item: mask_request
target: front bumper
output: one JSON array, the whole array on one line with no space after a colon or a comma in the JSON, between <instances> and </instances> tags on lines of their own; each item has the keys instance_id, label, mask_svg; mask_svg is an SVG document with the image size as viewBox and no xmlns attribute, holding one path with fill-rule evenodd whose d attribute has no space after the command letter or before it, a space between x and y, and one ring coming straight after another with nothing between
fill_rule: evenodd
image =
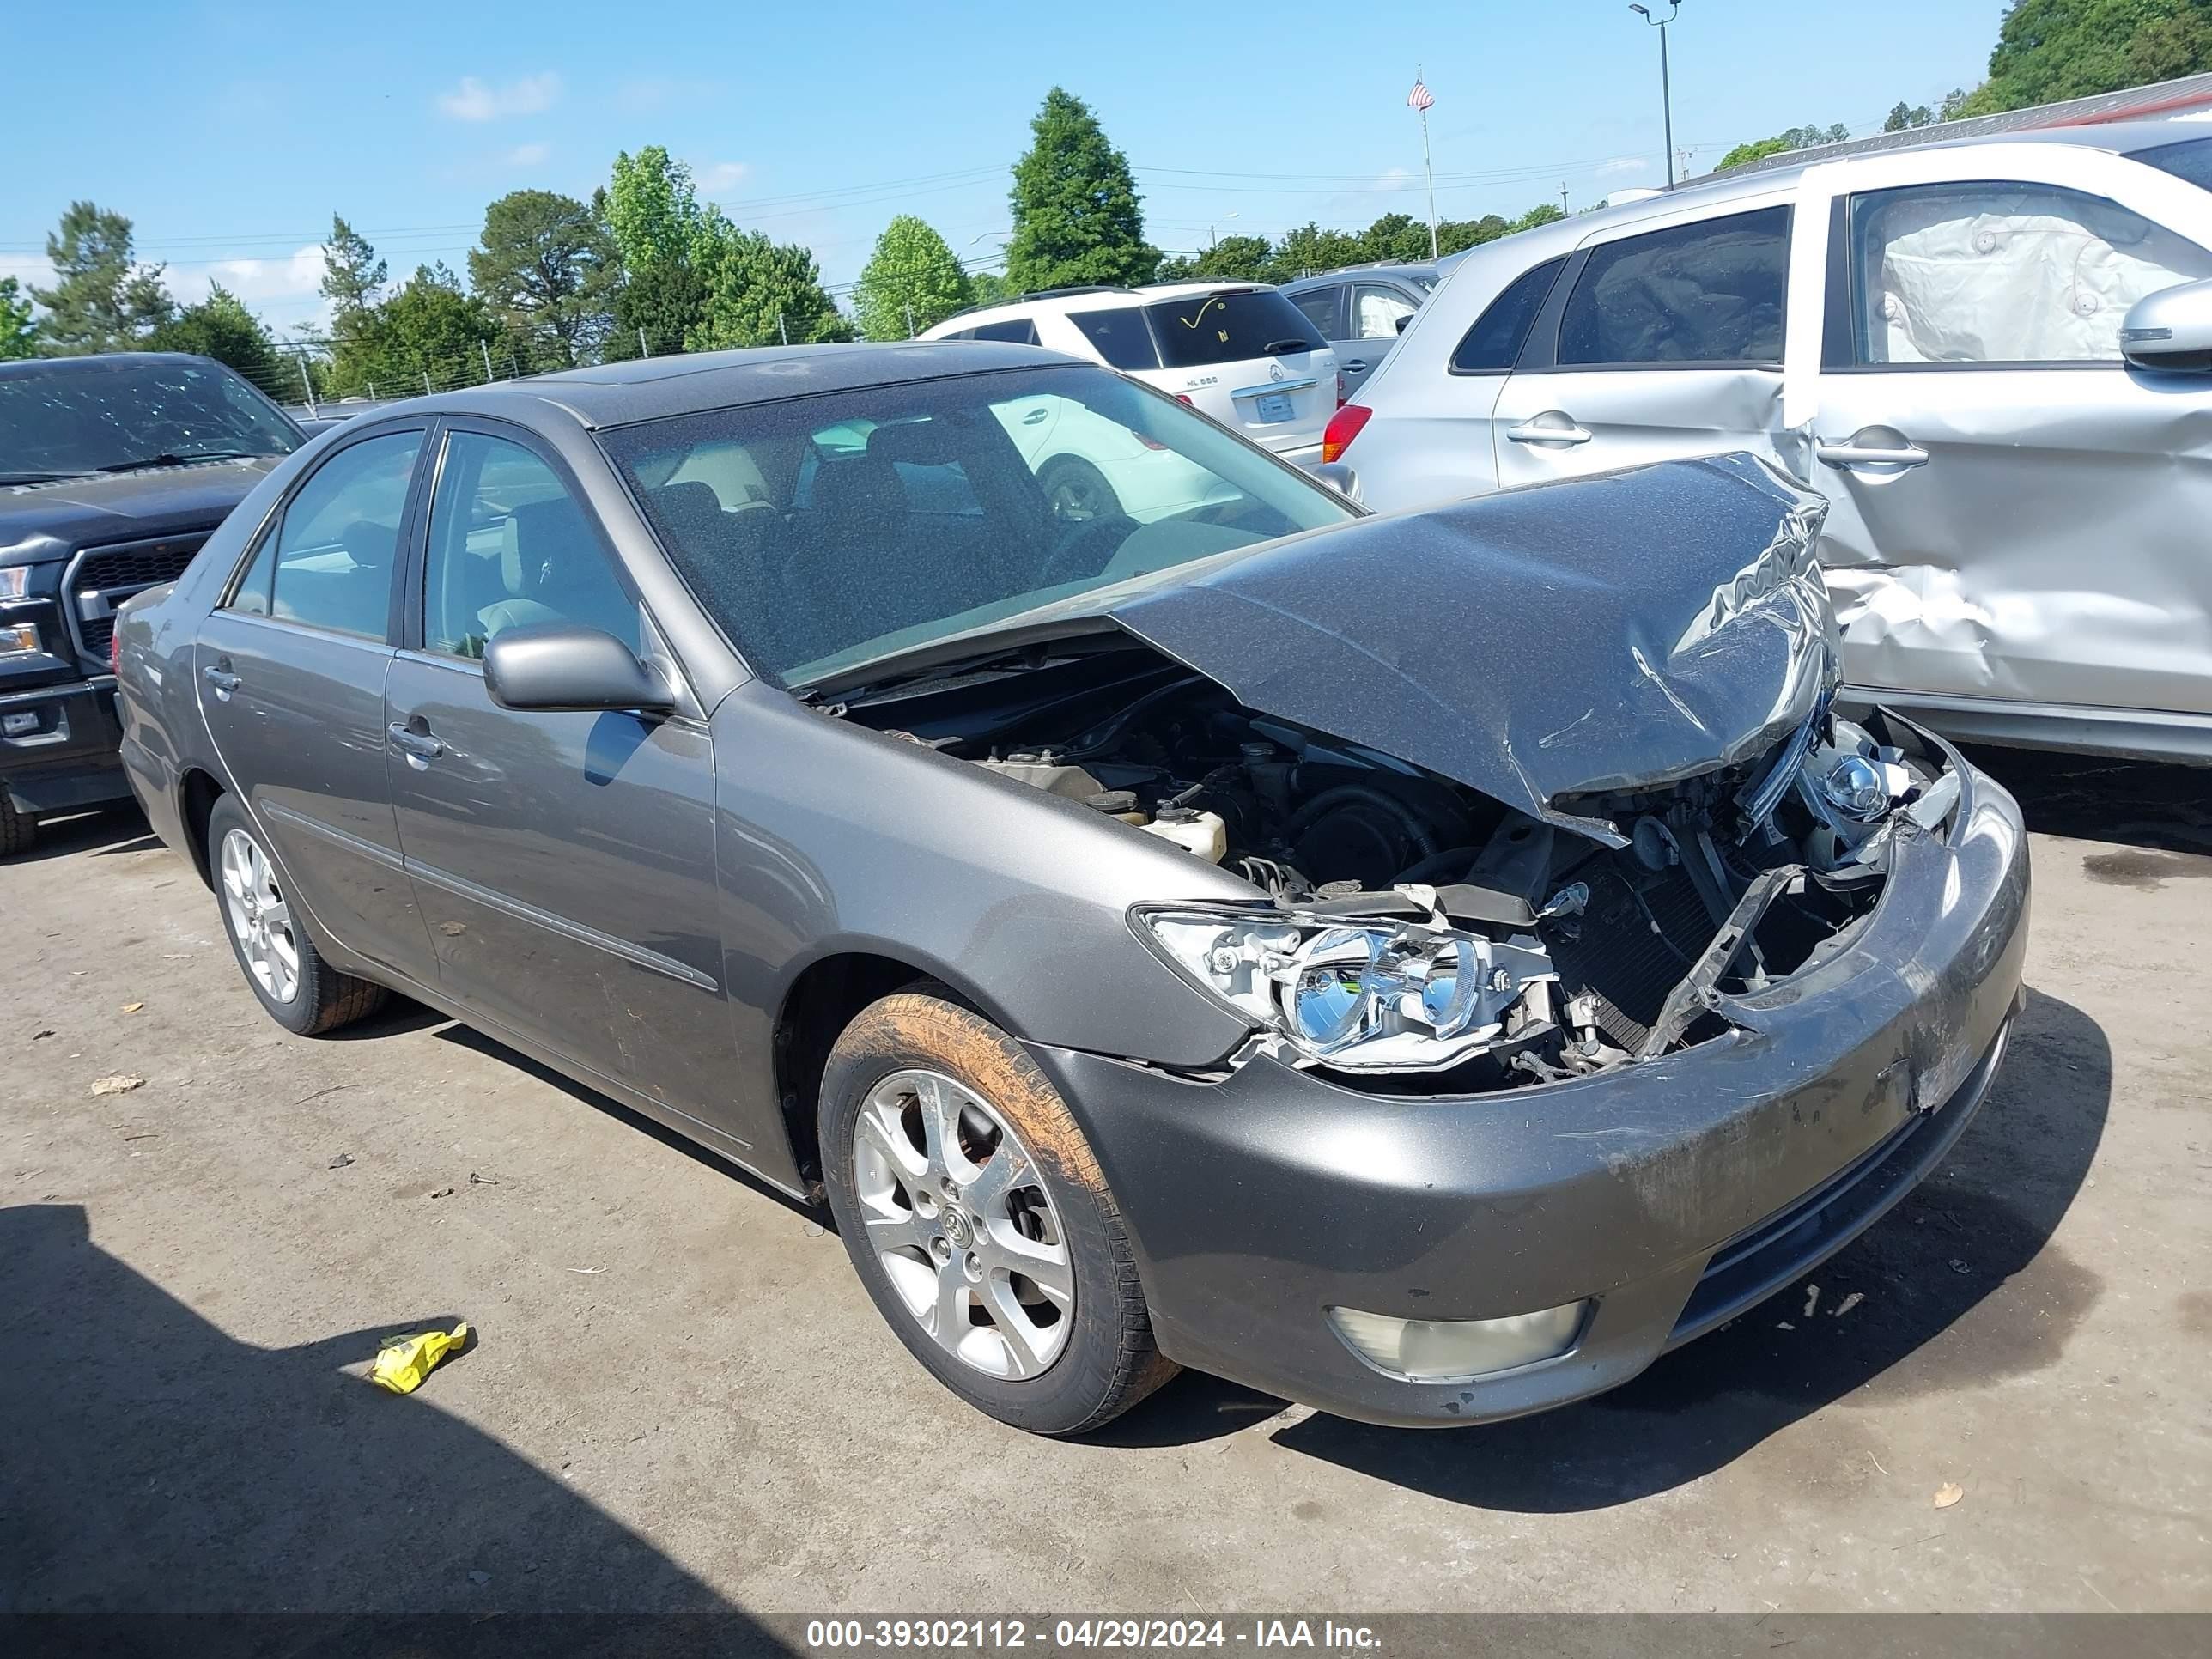
<instances>
[{"instance_id":1,"label":"front bumper","mask_svg":"<svg viewBox=\"0 0 2212 1659\"><path fill-rule=\"evenodd\" d=\"M2024 827L2011 796L1956 758L1964 789L1947 839L1918 830L1899 840L1886 891L1857 942L1829 963L1763 994L1720 1002L1735 1030L1697 1047L1591 1078L1493 1095L1443 1098L1377 1097L1261 1057L1212 1082L1067 1050L1032 1050L1081 1121L1130 1231L1162 1351L1185 1364L1350 1418L1416 1427L1492 1420L1559 1406L1625 1382L1668 1348L1722 1324L1826 1258L1883 1214L1948 1151L1988 1093L2020 996L2029 884ZM1323 1311L1333 1305L1437 1322L1500 1318L1589 1299L1595 1304L1568 1353L1465 1382L1415 1383L1376 1370L1336 1336Z\"/></svg>"},{"instance_id":2,"label":"front bumper","mask_svg":"<svg viewBox=\"0 0 2212 1659\"><path fill-rule=\"evenodd\" d=\"M0 782L19 812L34 816L70 811L127 798L131 793L118 761L120 732L112 678L102 678L0 695L0 714L30 714L35 719L33 729L13 737L0 735Z\"/></svg>"}]
</instances>

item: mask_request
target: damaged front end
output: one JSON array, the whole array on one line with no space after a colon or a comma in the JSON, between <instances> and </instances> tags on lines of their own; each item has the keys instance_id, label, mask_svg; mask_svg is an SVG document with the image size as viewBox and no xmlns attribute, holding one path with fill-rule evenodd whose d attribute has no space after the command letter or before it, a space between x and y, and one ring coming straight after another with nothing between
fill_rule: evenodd
<instances>
[{"instance_id":1,"label":"damaged front end","mask_svg":"<svg viewBox=\"0 0 2212 1659\"><path fill-rule=\"evenodd\" d=\"M1667 465L1292 538L1188 581L1147 590L1103 613L1118 630L1035 645L839 711L1115 818L1244 878L1250 903L1139 903L1131 920L1143 942L1193 986L1252 1024L1255 1045L1293 1064L1392 1093L1505 1091L1626 1066L1724 1034L1726 998L1765 991L1843 953L1873 915L1901 843L1944 829L1960 791L1942 750L1879 714L1860 726L1834 713L1835 632L1814 549L1824 505L1747 457Z\"/></svg>"}]
</instances>

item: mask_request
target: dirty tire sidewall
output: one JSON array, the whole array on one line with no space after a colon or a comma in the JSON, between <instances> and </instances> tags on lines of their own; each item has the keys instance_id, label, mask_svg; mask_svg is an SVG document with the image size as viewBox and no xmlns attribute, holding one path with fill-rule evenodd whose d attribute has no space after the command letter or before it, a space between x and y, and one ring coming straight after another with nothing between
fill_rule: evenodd
<instances>
[{"instance_id":1,"label":"dirty tire sidewall","mask_svg":"<svg viewBox=\"0 0 2212 1659\"><path fill-rule=\"evenodd\" d=\"M19 812L3 787L0 785L0 857L12 856L30 850L37 839L37 822L32 816Z\"/></svg>"},{"instance_id":2,"label":"dirty tire sidewall","mask_svg":"<svg viewBox=\"0 0 2212 1659\"><path fill-rule=\"evenodd\" d=\"M238 829L251 836L283 874L260 828L246 815L234 795L225 793L216 803L209 817L205 840L220 922L245 983L271 1018L289 1030L301 1036L320 1035L355 1022L380 1008L389 995L384 988L335 969L322 957L307 929L304 910L286 878L283 892L293 917L293 936L298 957L299 982L290 1002L278 1001L265 991L252 974L240 941L236 937L222 887L221 850L227 832Z\"/></svg>"},{"instance_id":3,"label":"dirty tire sidewall","mask_svg":"<svg viewBox=\"0 0 2212 1659\"><path fill-rule=\"evenodd\" d=\"M987 1018L935 994L905 993L882 999L862 1012L837 1041L827 1062L821 1091L822 1162L830 1202L849 1258L885 1320L912 1354L953 1392L993 1417L1032 1433L1067 1436L1096 1428L1144 1398L1178 1369L1158 1352L1127 1235L1097 1163L1063 1100L1021 1046ZM1067 1345L1043 1374L1024 1382L992 1377L943 1351L902 1304L868 1242L854 1180L853 1134L861 1105L874 1085L893 1073L915 1067L945 1072L987 1099L1015 1129L1036 1160L1067 1239L1076 1295Z\"/></svg>"}]
</instances>

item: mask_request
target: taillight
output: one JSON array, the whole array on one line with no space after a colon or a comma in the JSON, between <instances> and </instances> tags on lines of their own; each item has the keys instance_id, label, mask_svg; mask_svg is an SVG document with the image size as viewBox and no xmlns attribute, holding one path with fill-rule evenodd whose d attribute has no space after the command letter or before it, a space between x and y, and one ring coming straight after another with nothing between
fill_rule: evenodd
<instances>
[{"instance_id":1,"label":"taillight","mask_svg":"<svg viewBox=\"0 0 2212 1659\"><path fill-rule=\"evenodd\" d=\"M1194 399L1187 393L1179 393L1175 394L1176 400L1188 405L1194 406Z\"/></svg>"},{"instance_id":2,"label":"taillight","mask_svg":"<svg viewBox=\"0 0 2212 1659\"><path fill-rule=\"evenodd\" d=\"M121 646L120 618L117 618L111 637L108 656L109 666L111 674L119 675L119 666Z\"/></svg>"},{"instance_id":3,"label":"taillight","mask_svg":"<svg viewBox=\"0 0 2212 1659\"><path fill-rule=\"evenodd\" d=\"M1346 404L1337 410L1326 426L1322 438L1321 459L1324 464L1337 461L1371 417L1373 410L1366 406Z\"/></svg>"},{"instance_id":4,"label":"taillight","mask_svg":"<svg viewBox=\"0 0 2212 1659\"><path fill-rule=\"evenodd\" d=\"M1168 446L1142 433L1133 433L1142 447L1148 451L1156 452L1164 452L1168 449Z\"/></svg>"}]
</instances>

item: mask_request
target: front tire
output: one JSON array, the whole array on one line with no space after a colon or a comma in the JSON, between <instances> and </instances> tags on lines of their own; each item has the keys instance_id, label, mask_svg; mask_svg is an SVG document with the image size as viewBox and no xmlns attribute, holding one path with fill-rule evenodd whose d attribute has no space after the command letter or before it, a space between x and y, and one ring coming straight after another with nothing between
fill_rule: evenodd
<instances>
[{"instance_id":1,"label":"front tire","mask_svg":"<svg viewBox=\"0 0 2212 1659\"><path fill-rule=\"evenodd\" d=\"M1081 458L1064 456L1046 463L1038 477L1054 517L1064 524L1083 524L1123 516L1122 505L1116 491L1097 467Z\"/></svg>"},{"instance_id":2,"label":"front tire","mask_svg":"<svg viewBox=\"0 0 2212 1659\"><path fill-rule=\"evenodd\" d=\"M335 969L322 958L285 891L282 878L262 842L260 831L230 794L218 799L210 817L206 839L223 927L246 982L271 1018L296 1035L319 1036L363 1018L383 1005L388 994L385 988Z\"/></svg>"},{"instance_id":3,"label":"front tire","mask_svg":"<svg viewBox=\"0 0 2212 1659\"><path fill-rule=\"evenodd\" d=\"M1000 1421L1036 1434L1074 1435L1099 1426L1144 1398L1178 1369L1157 1351L1129 1239L1096 1159L1066 1104L1022 1047L988 1020L938 995L910 991L884 998L861 1012L837 1041L827 1062L821 1092L822 1159L830 1204L855 1270L886 1320L913 1355L960 1398Z\"/></svg>"},{"instance_id":4,"label":"front tire","mask_svg":"<svg viewBox=\"0 0 2212 1659\"><path fill-rule=\"evenodd\" d=\"M19 812L3 787L0 787L0 857L12 856L30 850L37 840L37 821L33 817Z\"/></svg>"}]
</instances>

